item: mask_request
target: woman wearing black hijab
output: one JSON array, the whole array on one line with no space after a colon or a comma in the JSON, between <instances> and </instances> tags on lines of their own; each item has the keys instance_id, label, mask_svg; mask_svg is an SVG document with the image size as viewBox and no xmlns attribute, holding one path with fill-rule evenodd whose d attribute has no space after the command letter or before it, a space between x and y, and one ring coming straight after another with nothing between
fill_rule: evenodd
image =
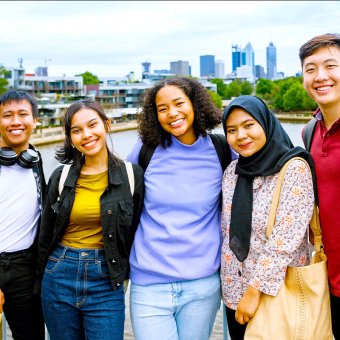
<instances>
[{"instance_id":1,"label":"woman wearing black hijab","mask_svg":"<svg viewBox=\"0 0 340 340\"><path fill-rule=\"evenodd\" d=\"M227 311L227 318L231 340L243 339L247 322L253 317L258 306L261 293L276 296L284 279L287 266L302 266L308 264L308 243L307 232L314 205L313 181L310 169L313 165L310 155L303 148L294 146L278 120L261 99L254 96L240 96L232 101L224 111L223 126L228 143L239 155L239 159L232 162L225 171L223 181L222 233L223 237L221 274L223 298ZM306 160L309 166L301 160L293 160L287 169L284 179L274 227L271 235L267 240L266 235L267 222L273 194L280 169L293 157L300 157Z\"/></svg>"}]
</instances>

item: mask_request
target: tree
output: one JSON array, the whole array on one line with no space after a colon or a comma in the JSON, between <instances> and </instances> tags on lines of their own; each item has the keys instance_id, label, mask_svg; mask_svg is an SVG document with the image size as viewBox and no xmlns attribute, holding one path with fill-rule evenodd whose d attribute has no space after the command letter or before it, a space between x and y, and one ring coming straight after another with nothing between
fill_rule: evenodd
<instances>
[{"instance_id":1,"label":"tree","mask_svg":"<svg viewBox=\"0 0 340 340\"><path fill-rule=\"evenodd\" d=\"M228 98L227 97L227 85L222 81L224 80L217 78L213 78L215 79L211 79L210 82L216 84L217 86L217 92L220 97L224 99Z\"/></svg>"},{"instance_id":2,"label":"tree","mask_svg":"<svg viewBox=\"0 0 340 340\"><path fill-rule=\"evenodd\" d=\"M276 86L273 91L272 104L275 109L284 111L284 97L285 93L290 89L290 87L295 83L300 81L294 77L289 77L291 78L282 79L274 82Z\"/></svg>"},{"instance_id":3,"label":"tree","mask_svg":"<svg viewBox=\"0 0 340 340\"><path fill-rule=\"evenodd\" d=\"M234 80L234 81L230 83L227 87L226 95L226 99L231 99L232 97L236 97L240 96L241 92L241 81L239 80Z\"/></svg>"},{"instance_id":4,"label":"tree","mask_svg":"<svg viewBox=\"0 0 340 340\"><path fill-rule=\"evenodd\" d=\"M84 72L86 73L79 74L75 76L82 76L83 78L83 84L86 85L92 85L99 84L99 78L95 75L88 71Z\"/></svg>"},{"instance_id":5,"label":"tree","mask_svg":"<svg viewBox=\"0 0 340 340\"><path fill-rule=\"evenodd\" d=\"M1 94L7 91L8 87L8 82L6 78L5 80L5 75L9 72L1 65L0 66L0 94Z\"/></svg>"},{"instance_id":6,"label":"tree","mask_svg":"<svg viewBox=\"0 0 340 340\"><path fill-rule=\"evenodd\" d=\"M241 83L241 95L251 95L253 92L253 88L252 84L248 81L247 82L246 80Z\"/></svg>"},{"instance_id":7,"label":"tree","mask_svg":"<svg viewBox=\"0 0 340 340\"><path fill-rule=\"evenodd\" d=\"M217 93L214 92L210 90L208 90L208 92L210 95L212 100L217 108L221 109L222 107L222 100L221 96Z\"/></svg>"},{"instance_id":8,"label":"tree","mask_svg":"<svg viewBox=\"0 0 340 340\"><path fill-rule=\"evenodd\" d=\"M296 82L287 90L283 97L283 102L284 110L287 111L293 111L312 110L316 109L317 105L317 104L310 99L307 94L303 86L300 82Z\"/></svg>"},{"instance_id":9,"label":"tree","mask_svg":"<svg viewBox=\"0 0 340 340\"><path fill-rule=\"evenodd\" d=\"M271 80L263 78L259 78L257 82L256 83L256 92L255 92L257 96L264 99L264 100L268 100L271 97L273 89L274 89L274 84Z\"/></svg>"}]
</instances>

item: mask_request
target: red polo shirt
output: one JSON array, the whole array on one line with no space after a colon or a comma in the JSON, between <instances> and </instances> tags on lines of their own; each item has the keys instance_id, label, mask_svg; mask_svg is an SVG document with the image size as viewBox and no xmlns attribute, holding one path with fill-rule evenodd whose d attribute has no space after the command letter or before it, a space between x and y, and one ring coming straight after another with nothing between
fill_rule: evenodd
<instances>
[{"instance_id":1,"label":"red polo shirt","mask_svg":"<svg viewBox=\"0 0 340 340\"><path fill-rule=\"evenodd\" d=\"M325 126L320 110L317 110L316 115L318 122L314 134L311 146L311 152L315 165L318 194L319 198L320 218L325 252L328 258L328 272L331 290L332 294L340 297L340 119L333 123L329 131Z\"/></svg>"}]
</instances>

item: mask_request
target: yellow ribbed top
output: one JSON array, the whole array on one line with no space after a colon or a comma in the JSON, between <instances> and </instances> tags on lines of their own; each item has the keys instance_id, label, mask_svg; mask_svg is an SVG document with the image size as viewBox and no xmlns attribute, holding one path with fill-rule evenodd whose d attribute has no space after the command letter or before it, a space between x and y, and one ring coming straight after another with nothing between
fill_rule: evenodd
<instances>
[{"instance_id":1,"label":"yellow ribbed top","mask_svg":"<svg viewBox=\"0 0 340 340\"><path fill-rule=\"evenodd\" d=\"M98 249L103 248L103 240L100 213L100 197L108 185L108 170L102 173L93 175L88 175L80 174L76 184L75 193L75 198L70 217L70 221L61 243L66 246L69 246L75 248L81 248Z\"/></svg>"}]
</instances>

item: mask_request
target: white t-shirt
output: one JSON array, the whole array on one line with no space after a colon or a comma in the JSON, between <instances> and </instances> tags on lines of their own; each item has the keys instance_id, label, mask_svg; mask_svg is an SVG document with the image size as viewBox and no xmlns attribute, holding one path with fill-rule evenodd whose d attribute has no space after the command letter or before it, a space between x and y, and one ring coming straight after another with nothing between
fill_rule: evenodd
<instances>
[{"instance_id":1,"label":"white t-shirt","mask_svg":"<svg viewBox=\"0 0 340 340\"><path fill-rule=\"evenodd\" d=\"M25 169L16 164L11 166L1 166L0 173L0 252L13 252L29 248L33 243L36 235L37 227L37 223L40 214L36 183L32 169Z\"/></svg>"}]
</instances>

